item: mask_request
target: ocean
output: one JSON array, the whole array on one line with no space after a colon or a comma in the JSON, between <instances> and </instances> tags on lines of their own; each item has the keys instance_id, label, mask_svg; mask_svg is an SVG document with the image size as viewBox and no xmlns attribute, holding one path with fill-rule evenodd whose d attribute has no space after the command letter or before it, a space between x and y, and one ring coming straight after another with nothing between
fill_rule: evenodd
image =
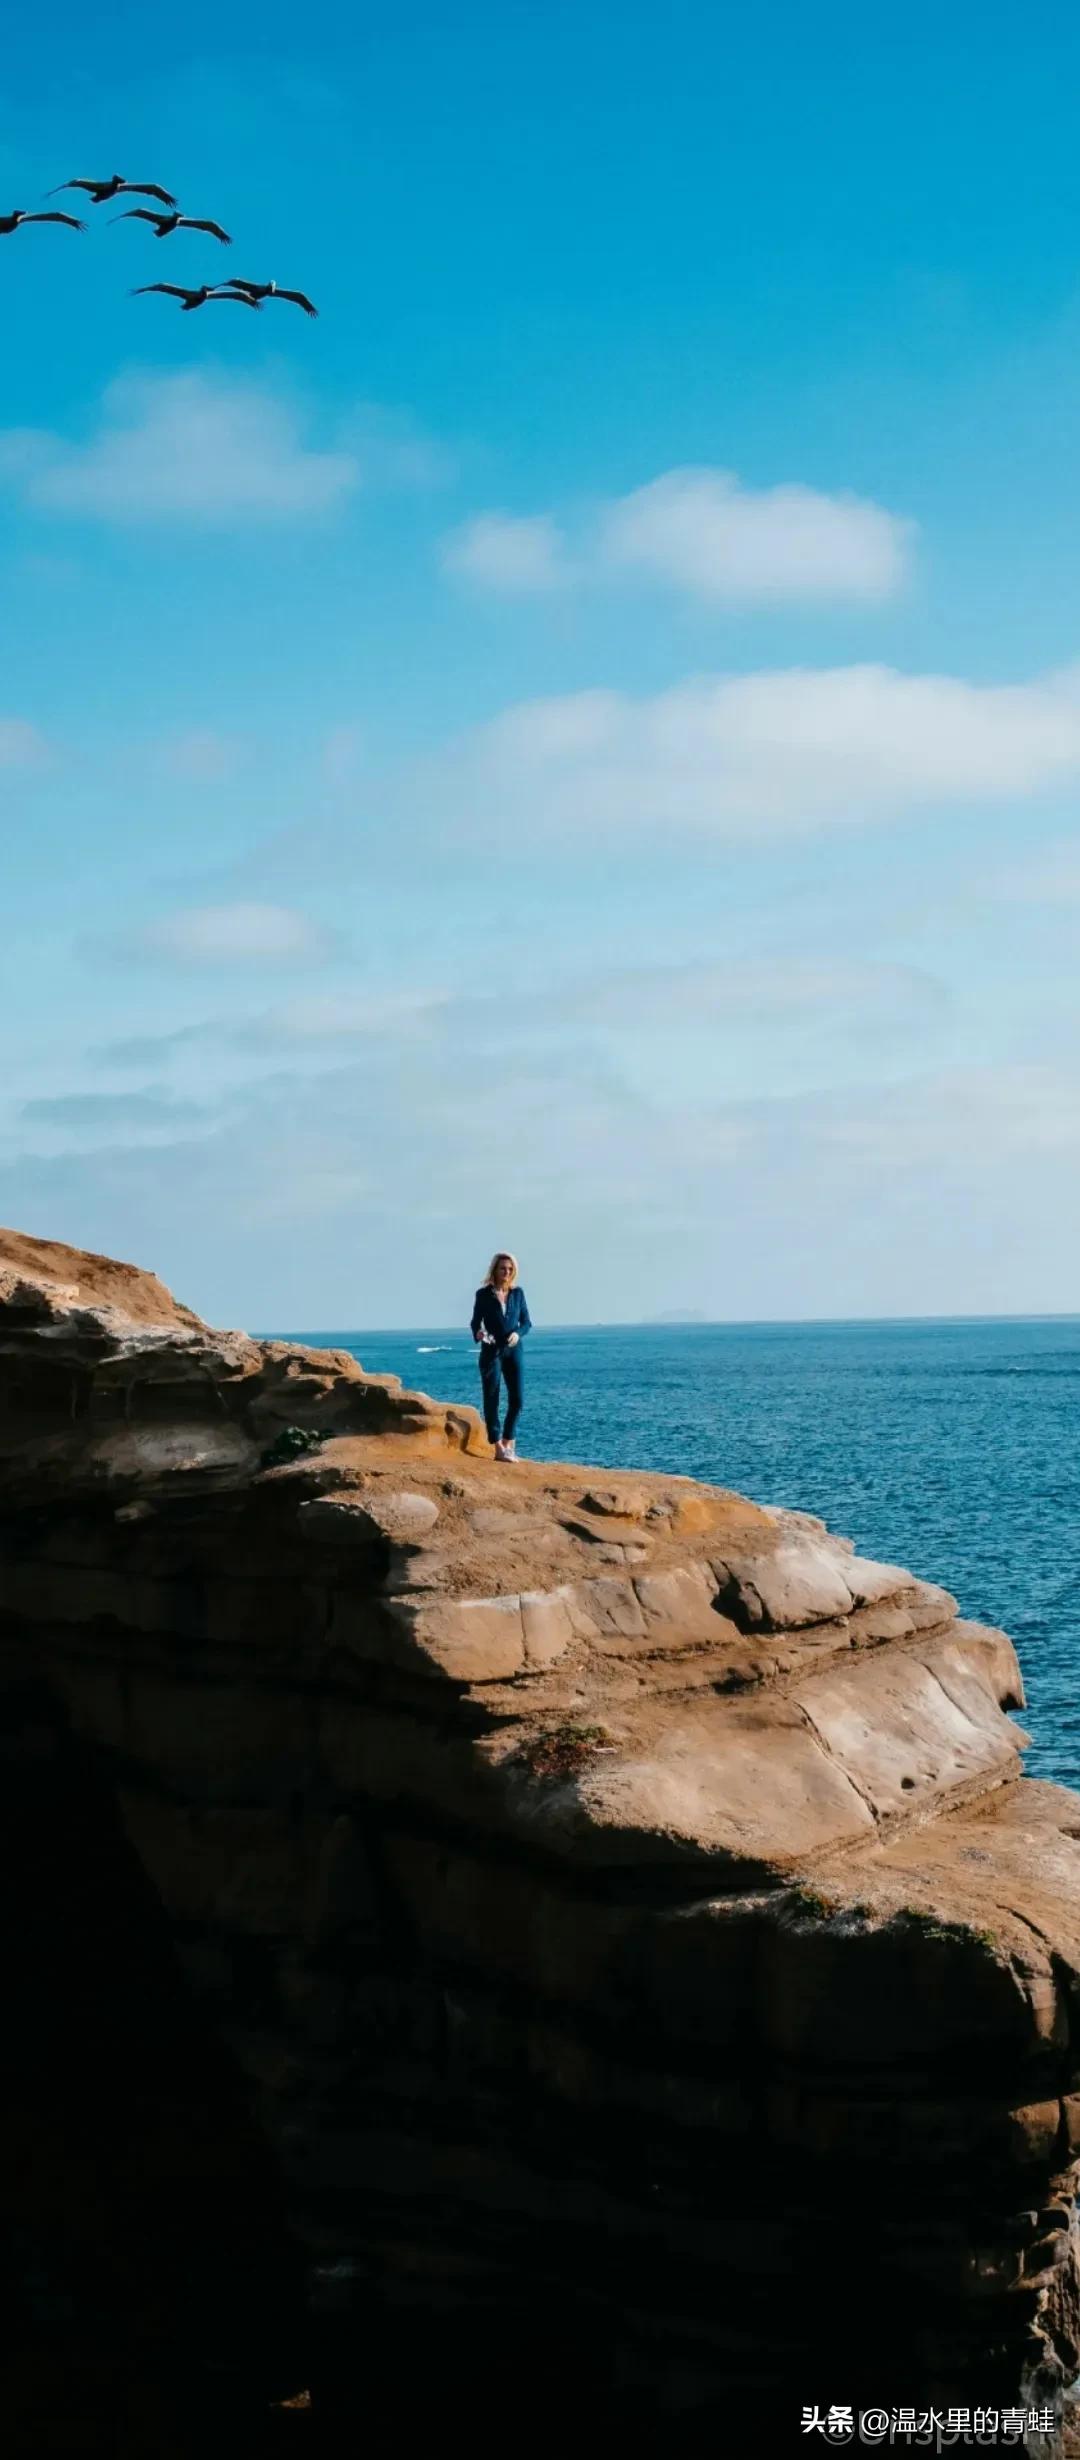
<instances>
[{"instance_id":1,"label":"ocean","mask_svg":"<svg viewBox=\"0 0 1080 2460\"><path fill-rule=\"evenodd\" d=\"M525 1344L526 1404L518 1448L532 1457L680 1472L736 1488L760 1501L812 1511L870 1555L898 1562L953 1591L965 1615L1005 1627L1018 1647L1028 1698L1029 1772L1080 1787L1080 1420L1080 1318L834 1323L537 1328ZM476 1352L466 1331L312 1332L288 1337L349 1350L371 1371L389 1371L438 1399L479 1403Z\"/></svg>"}]
</instances>

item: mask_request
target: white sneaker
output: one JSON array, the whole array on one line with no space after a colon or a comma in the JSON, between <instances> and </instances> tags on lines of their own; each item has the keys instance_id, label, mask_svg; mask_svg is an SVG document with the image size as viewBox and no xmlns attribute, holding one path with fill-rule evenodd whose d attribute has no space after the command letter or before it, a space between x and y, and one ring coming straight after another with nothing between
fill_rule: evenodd
<instances>
[{"instance_id":1,"label":"white sneaker","mask_svg":"<svg viewBox=\"0 0 1080 2460\"><path fill-rule=\"evenodd\" d=\"M495 1459L501 1462L513 1459L513 1454L501 1439L496 1439L494 1449Z\"/></svg>"},{"instance_id":2,"label":"white sneaker","mask_svg":"<svg viewBox=\"0 0 1080 2460\"><path fill-rule=\"evenodd\" d=\"M508 1462L516 1463L517 1459L515 1439L503 1440L501 1448L501 1457Z\"/></svg>"}]
</instances>

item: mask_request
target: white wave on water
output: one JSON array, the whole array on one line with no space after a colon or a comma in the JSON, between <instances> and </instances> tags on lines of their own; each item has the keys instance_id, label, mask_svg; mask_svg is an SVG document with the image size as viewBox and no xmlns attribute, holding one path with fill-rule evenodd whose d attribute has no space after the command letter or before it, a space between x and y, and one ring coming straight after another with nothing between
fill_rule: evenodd
<instances>
[{"instance_id":1,"label":"white wave on water","mask_svg":"<svg viewBox=\"0 0 1080 2460\"><path fill-rule=\"evenodd\" d=\"M424 1355L450 1351L454 1345L448 1344L432 1344L430 1345L418 1345L417 1354Z\"/></svg>"}]
</instances>

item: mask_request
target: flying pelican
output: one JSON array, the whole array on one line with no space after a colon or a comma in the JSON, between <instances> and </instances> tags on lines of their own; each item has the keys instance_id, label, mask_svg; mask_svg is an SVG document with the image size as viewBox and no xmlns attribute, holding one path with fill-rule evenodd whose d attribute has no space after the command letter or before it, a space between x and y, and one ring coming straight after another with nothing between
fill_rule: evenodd
<instances>
[{"instance_id":1,"label":"flying pelican","mask_svg":"<svg viewBox=\"0 0 1080 2460\"><path fill-rule=\"evenodd\" d=\"M202 285L195 290L167 283L140 286L131 292L132 296L160 293L180 299L183 303L181 312L191 312L214 300L223 300L249 307L261 313L261 303L225 286Z\"/></svg>"},{"instance_id":2,"label":"flying pelican","mask_svg":"<svg viewBox=\"0 0 1080 2460\"><path fill-rule=\"evenodd\" d=\"M276 298L296 304L310 317L316 317L319 311L305 294L295 290L282 289L276 282L258 283L229 277L229 285L232 289L245 295L258 304L269 298Z\"/></svg>"},{"instance_id":3,"label":"flying pelican","mask_svg":"<svg viewBox=\"0 0 1080 2460\"><path fill-rule=\"evenodd\" d=\"M95 206L110 201L120 193L136 193L151 196L167 208L175 208L177 201L172 194L154 183L131 182L114 173L107 181L87 179L72 179L47 193L54 195L69 189L77 189L86 192Z\"/></svg>"},{"instance_id":4,"label":"flying pelican","mask_svg":"<svg viewBox=\"0 0 1080 2460\"><path fill-rule=\"evenodd\" d=\"M232 244L230 235L216 221L189 217L176 210L166 214L145 208L129 209L112 220L139 219L154 225L156 238L162 239L180 228L203 232L213 236L224 245Z\"/></svg>"},{"instance_id":5,"label":"flying pelican","mask_svg":"<svg viewBox=\"0 0 1080 2460\"><path fill-rule=\"evenodd\" d=\"M61 224L78 231L85 231L85 223L73 216L60 211L44 213L32 213L16 208L9 214L0 216L0 235L9 235L24 224L37 223Z\"/></svg>"}]
</instances>

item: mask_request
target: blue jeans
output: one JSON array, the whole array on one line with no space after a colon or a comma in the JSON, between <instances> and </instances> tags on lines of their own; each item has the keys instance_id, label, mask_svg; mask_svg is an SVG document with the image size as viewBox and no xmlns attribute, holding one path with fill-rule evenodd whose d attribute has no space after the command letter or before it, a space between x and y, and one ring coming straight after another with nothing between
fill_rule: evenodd
<instances>
[{"instance_id":1,"label":"blue jeans","mask_svg":"<svg viewBox=\"0 0 1080 2460\"><path fill-rule=\"evenodd\" d=\"M479 1365L482 1384L484 1416L489 1440L494 1443L499 1440L500 1371L505 1384L507 1405L502 1431L503 1441L512 1440L520 1418L523 1404L523 1378L520 1346L500 1350L484 1342L479 1349Z\"/></svg>"}]
</instances>

